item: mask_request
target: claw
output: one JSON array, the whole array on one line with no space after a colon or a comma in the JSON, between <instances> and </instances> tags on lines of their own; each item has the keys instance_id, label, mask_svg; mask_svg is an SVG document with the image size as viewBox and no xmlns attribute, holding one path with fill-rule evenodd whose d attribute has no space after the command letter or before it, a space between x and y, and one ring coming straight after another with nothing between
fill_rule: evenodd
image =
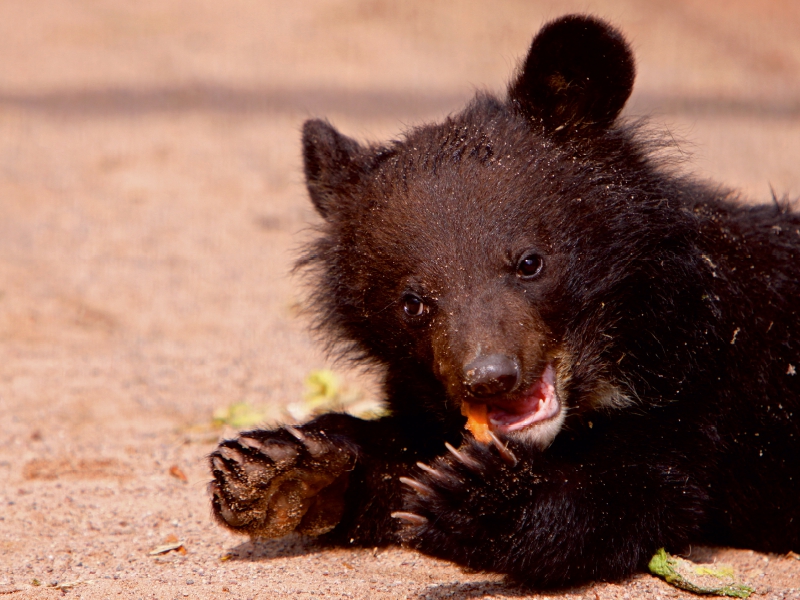
<instances>
[{"instance_id":1,"label":"claw","mask_svg":"<svg viewBox=\"0 0 800 600\"><path fill-rule=\"evenodd\" d=\"M271 459L276 466L280 467L292 461L296 458L298 453L296 448L292 444L278 440L274 440L266 443L256 439L248 437L240 437L238 440L239 444L260 454Z\"/></svg>"},{"instance_id":2,"label":"claw","mask_svg":"<svg viewBox=\"0 0 800 600\"><path fill-rule=\"evenodd\" d=\"M511 467L516 466L518 460L512 451L491 431L488 432L492 443L495 447L503 460Z\"/></svg>"},{"instance_id":3,"label":"claw","mask_svg":"<svg viewBox=\"0 0 800 600\"><path fill-rule=\"evenodd\" d=\"M221 473L228 473L229 470L223 459L217 456L212 456L211 459L212 469Z\"/></svg>"},{"instance_id":4,"label":"claw","mask_svg":"<svg viewBox=\"0 0 800 600\"><path fill-rule=\"evenodd\" d=\"M220 455L225 459L232 462L237 463L241 463L243 459L241 452L233 448L226 446L220 446L218 450Z\"/></svg>"},{"instance_id":5,"label":"claw","mask_svg":"<svg viewBox=\"0 0 800 600\"><path fill-rule=\"evenodd\" d=\"M305 444L308 439L300 430L291 425L284 425L284 429L302 443Z\"/></svg>"},{"instance_id":6,"label":"claw","mask_svg":"<svg viewBox=\"0 0 800 600\"><path fill-rule=\"evenodd\" d=\"M433 490L426 485L412 478L406 477L399 477L399 481L404 484L411 488L421 495L430 497L435 495Z\"/></svg>"},{"instance_id":7,"label":"claw","mask_svg":"<svg viewBox=\"0 0 800 600\"><path fill-rule=\"evenodd\" d=\"M399 519L418 526L424 525L428 523L428 519L423 516L414 513L397 511L390 514L394 518Z\"/></svg>"},{"instance_id":8,"label":"claw","mask_svg":"<svg viewBox=\"0 0 800 600\"><path fill-rule=\"evenodd\" d=\"M249 437L242 436L237 439L238 443L246 448L262 453L264 453L265 445L260 441L256 439Z\"/></svg>"},{"instance_id":9,"label":"claw","mask_svg":"<svg viewBox=\"0 0 800 600\"><path fill-rule=\"evenodd\" d=\"M290 425L286 425L285 428L288 432L304 445L310 454L314 457L316 457L324 453L324 447L318 442L308 437L298 429Z\"/></svg>"},{"instance_id":10,"label":"claw","mask_svg":"<svg viewBox=\"0 0 800 600\"><path fill-rule=\"evenodd\" d=\"M432 477L440 481L444 481L447 479L446 475L434 468L421 462L417 462L416 465L423 471L427 473Z\"/></svg>"},{"instance_id":11,"label":"claw","mask_svg":"<svg viewBox=\"0 0 800 600\"><path fill-rule=\"evenodd\" d=\"M480 469L481 465L478 461L468 456L464 453L456 449L451 445L447 442L444 443L448 451L453 455L455 459L468 468L472 470L476 470Z\"/></svg>"}]
</instances>

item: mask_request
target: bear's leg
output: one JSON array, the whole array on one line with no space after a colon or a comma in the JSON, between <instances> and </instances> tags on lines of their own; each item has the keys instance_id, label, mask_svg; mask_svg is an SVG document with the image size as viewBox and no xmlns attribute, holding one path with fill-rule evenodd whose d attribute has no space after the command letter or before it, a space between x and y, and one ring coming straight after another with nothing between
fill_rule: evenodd
<instances>
[{"instance_id":1,"label":"bear's leg","mask_svg":"<svg viewBox=\"0 0 800 600\"><path fill-rule=\"evenodd\" d=\"M602 458L578 461L498 441L499 448L470 441L419 469L406 480L405 505L394 516L406 525L402 534L408 544L425 553L473 568L510 574L515 580L541 587L559 586L593 580L616 580L644 568L659 546L679 552L696 538L706 518L707 495L673 455L624 457L624 449L597 454Z\"/></svg>"},{"instance_id":2,"label":"bear's leg","mask_svg":"<svg viewBox=\"0 0 800 600\"><path fill-rule=\"evenodd\" d=\"M397 477L409 474L417 461L432 459L436 454L424 449L429 446L441 447L442 433L410 428L398 419L391 417L368 422L345 414L330 413L301 426L243 432L237 439L224 441L209 457L214 479L209 486L214 514L220 523L241 533L274 538L295 531L302 534L319 535L330 532L328 539L336 543L370 545L394 542L399 525L389 514L402 507L402 489Z\"/></svg>"}]
</instances>

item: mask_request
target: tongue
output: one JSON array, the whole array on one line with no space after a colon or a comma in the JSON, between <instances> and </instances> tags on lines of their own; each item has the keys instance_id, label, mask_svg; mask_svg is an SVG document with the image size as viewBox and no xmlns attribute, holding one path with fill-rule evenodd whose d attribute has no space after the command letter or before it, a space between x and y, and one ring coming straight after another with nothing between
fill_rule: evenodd
<instances>
[{"instance_id":1,"label":"tongue","mask_svg":"<svg viewBox=\"0 0 800 600\"><path fill-rule=\"evenodd\" d=\"M490 423L498 425L510 425L539 413L543 411L546 401L542 398L527 398L523 401L515 404L506 408L502 408L494 406L490 407L487 413L488 419Z\"/></svg>"},{"instance_id":2,"label":"tongue","mask_svg":"<svg viewBox=\"0 0 800 600\"><path fill-rule=\"evenodd\" d=\"M493 404L488 407L487 416L491 428L501 431L514 431L553 417L558 413L559 405L555 392L554 382L555 376L553 366L548 364L540 379L528 388L521 398L507 404Z\"/></svg>"}]
</instances>

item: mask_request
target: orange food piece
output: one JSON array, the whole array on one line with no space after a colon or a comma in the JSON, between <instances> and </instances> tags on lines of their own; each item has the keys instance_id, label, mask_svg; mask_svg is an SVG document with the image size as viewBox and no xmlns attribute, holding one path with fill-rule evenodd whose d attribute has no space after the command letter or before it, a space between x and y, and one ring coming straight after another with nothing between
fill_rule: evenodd
<instances>
[{"instance_id":1,"label":"orange food piece","mask_svg":"<svg viewBox=\"0 0 800 600\"><path fill-rule=\"evenodd\" d=\"M489 434L490 430L487 413L487 405L480 403L472 404L467 402L463 402L461 408L462 414L467 417L467 421L466 428L472 433L476 440L482 443L489 443L491 439Z\"/></svg>"}]
</instances>

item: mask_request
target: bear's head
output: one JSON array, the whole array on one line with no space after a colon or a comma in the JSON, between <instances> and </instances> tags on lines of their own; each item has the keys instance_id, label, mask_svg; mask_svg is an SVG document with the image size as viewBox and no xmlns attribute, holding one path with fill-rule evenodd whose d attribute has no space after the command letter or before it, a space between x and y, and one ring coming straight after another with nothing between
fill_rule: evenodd
<instances>
[{"instance_id":1,"label":"bear's head","mask_svg":"<svg viewBox=\"0 0 800 600\"><path fill-rule=\"evenodd\" d=\"M626 42L614 28L589 16L567 16L546 25L538 34L504 101L480 93L464 111L438 124L414 128L400 140L381 146L362 146L319 119L306 122L302 135L307 189L324 223L300 264L310 268L315 284L312 303L321 325L354 356L385 367L392 411L452 417L465 405L485 405L492 430L545 446L553 440L570 414L619 409L633 402L639 389L680 385L656 359L680 360L645 331L664 311L695 290L667 291L667 282L683 275L691 228L683 226L681 211L659 209L671 196L631 127L617 121L634 83L634 62ZM629 372L625 367L647 356L653 368Z\"/></svg>"}]
</instances>

